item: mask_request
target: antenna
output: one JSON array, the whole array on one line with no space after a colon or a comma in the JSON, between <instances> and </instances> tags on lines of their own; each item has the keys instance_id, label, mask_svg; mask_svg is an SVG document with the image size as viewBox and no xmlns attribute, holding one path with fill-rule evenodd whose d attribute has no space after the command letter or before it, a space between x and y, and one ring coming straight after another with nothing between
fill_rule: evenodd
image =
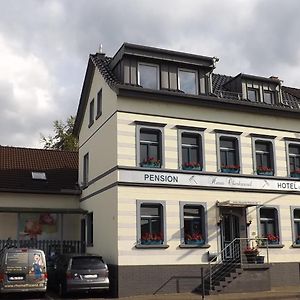
<instances>
[{"instance_id":1,"label":"antenna","mask_svg":"<svg viewBox=\"0 0 300 300\"><path fill-rule=\"evenodd\" d=\"M99 46L99 53L101 53L102 55L103 51L103 45L101 43Z\"/></svg>"}]
</instances>

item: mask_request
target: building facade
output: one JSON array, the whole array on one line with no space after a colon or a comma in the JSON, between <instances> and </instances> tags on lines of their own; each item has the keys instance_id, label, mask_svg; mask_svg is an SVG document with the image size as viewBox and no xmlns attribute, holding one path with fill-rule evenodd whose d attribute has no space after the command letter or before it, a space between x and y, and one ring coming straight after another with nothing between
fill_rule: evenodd
<instances>
[{"instance_id":1,"label":"building facade","mask_svg":"<svg viewBox=\"0 0 300 300\"><path fill-rule=\"evenodd\" d=\"M276 77L267 78L244 74L233 77L215 73L217 58L190 54L124 43L112 59L101 53L90 55L77 114L74 131L79 136L79 181L82 188L80 207L88 213L86 218L88 251L100 253L110 265L112 287L117 295L122 296L139 294L190 291L200 287L201 266L206 270L211 266L210 260L215 257L220 262L234 258L232 246L238 241L238 260L243 260L244 247L258 248L265 259L263 264L242 264L242 272L237 280L227 286L223 291L232 291L268 289L274 286L299 284L300 231L300 133L299 128L300 106L299 90L282 86L282 82Z\"/></svg>"},{"instance_id":2,"label":"building facade","mask_svg":"<svg viewBox=\"0 0 300 300\"><path fill-rule=\"evenodd\" d=\"M0 216L0 250L8 242L16 246L42 248L45 252L46 256L63 251L71 252L84 250L82 246L80 233L81 219L84 219L85 212L79 206L80 189L77 183L78 163L78 153L74 151L63 151L0 146Z\"/></svg>"}]
</instances>

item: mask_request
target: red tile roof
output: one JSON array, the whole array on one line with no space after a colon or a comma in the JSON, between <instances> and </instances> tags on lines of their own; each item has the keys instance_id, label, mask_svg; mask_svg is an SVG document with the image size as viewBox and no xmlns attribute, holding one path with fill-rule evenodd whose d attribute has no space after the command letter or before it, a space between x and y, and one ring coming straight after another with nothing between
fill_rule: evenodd
<instances>
[{"instance_id":1,"label":"red tile roof","mask_svg":"<svg viewBox=\"0 0 300 300\"><path fill-rule=\"evenodd\" d=\"M78 175L78 151L71 151L49 150L0 146L0 190L17 191L33 191L47 193L62 193L78 191L77 179ZM45 172L47 180L42 180L32 179L32 172Z\"/></svg>"}]
</instances>

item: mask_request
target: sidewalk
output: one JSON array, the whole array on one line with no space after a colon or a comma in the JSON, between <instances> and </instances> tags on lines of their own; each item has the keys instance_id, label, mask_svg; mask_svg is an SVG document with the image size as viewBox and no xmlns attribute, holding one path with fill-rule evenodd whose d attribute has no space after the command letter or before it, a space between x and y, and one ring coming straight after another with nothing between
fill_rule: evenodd
<instances>
[{"instance_id":1,"label":"sidewalk","mask_svg":"<svg viewBox=\"0 0 300 300\"><path fill-rule=\"evenodd\" d=\"M210 300L231 300L229 299L238 300L249 300L280 299L300 299L300 283L299 286L289 286L285 287L275 288L270 291L259 292L245 293L241 293L223 294L207 296L203 299ZM188 293L180 293L178 294L154 295L150 295L129 297L119 298L125 300L201 300L202 296L198 294Z\"/></svg>"}]
</instances>

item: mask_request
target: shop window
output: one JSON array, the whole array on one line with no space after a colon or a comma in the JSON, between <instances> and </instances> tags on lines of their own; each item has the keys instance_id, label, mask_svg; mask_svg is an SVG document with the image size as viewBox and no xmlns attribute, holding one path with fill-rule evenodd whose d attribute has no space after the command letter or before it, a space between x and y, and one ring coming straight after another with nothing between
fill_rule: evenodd
<instances>
[{"instance_id":1,"label":"shop window","mask_svg":"<svg viewBox=\"0 0 300 300\"><path fill-rule=\"evenodd\" d=\"M154 128L140 128L139 135L139 152L140 154L139 159L139 163L141 167L154 168L161 168L162 164L162 133L160 129Z\"/></svg>"},{"instance_id":2,"label":"shop window","mask_svg":"<svg viewBox=\"0 0 300 300\"><path fill-rule=\"evenodd\" d=\"M94 99L90 102L89 113L89 123L88 127L91 127L93 125L94 121Z\"/></svg>"},{"instance_id":3,"label":"shop window","mask_svg":"<svg viewBox=\"0 0 300 300\"><path fill-rule=\"evenodd\" d=\"M87 246L93 246L93 213L91 212L92 213L88 213L87 216Z\"/></svg>"},{"instance_id":4,"label":"shop window","mask_svg":"<svg viewBox=\"0 0 300 300\"><path fill-rule=\"evenodd\" d=\"M239 147L238 138L230 136L226 136L222 135L219 139L220 162L220 168L221 172L226 173L240 173L239 151Z\"/></svg>"},{"instance_id":5,"label":"shop window","mask_svg":"<svg viewBox=\"0 0 300 300\"><path fill-rule=\"evenodd\" d=\"M143 63L139 63L138 66L138 84L144 88L153 89L157 90L158 88L159 90L159 67L158 65Z\"/></svg>"},{"instance_id":6,"label":"shop window","mask_svg":"<svg viewBox=\"0 0 300 300\"><path fill-rule=\"evenodd\" d=\"M263 140L255 140L255 154L256 172L258 175L273 176L274 174L274 161L273 148L273 144L271 141Z\"/></svg>"},{"instance_id":7,"label":"shop window","mask_svg":"<svg viewBox=\"0 0 300 300\"><path fill-rule=\"evenodd\" d=\"M294 238L294 244L296 244L300 246L300 208L295 208L293 211L293 217L294 231L294 235L293 240Z\"/></svg>"},{"instance_id":8,"label":"shop window","mask_svg":"<svg viewBox=\"0 0 300 300\"><path fill-rule=\"evenodd\" d=\"M138 202L138 218L137 222L138 226L138 244L143 245L162 245L165 243L164 216L164 203L142 202Z\"/></svg>"},{"instance_id":9,"label":"shop window","mask_svg":"<svg viewBox=\"0 0 300 300\"><path fill-rule=\"evenodd\" d=\"M268 91L264 91L263 94L263 102L267 104L274 104L274 92Z\"/></svg>"},{"instance_id":10,"label":"shop window","mask_svg":"<svg viewBox=\"0 0 300 300\"><path fill-rule=\"evenodd\" d=\"M183 217L183 229L182 234L183 232L182 243L189 245L204 245L206 241L205 229L204 214L204 208L202 205L184 204L182 209Z\"/></svg>"},{"instance_id":11,"label":"shop window","mask_svg":"<svg viewBox=\"0 0 300 300\"><path fill-rule=\"evenodd\" d=\"M102 89L100 89L100 90L97 94L97 103L96 114L96 118L99 118L102 114Z\"/></svg>"},{"instance_id":12,"label":"shop window","mask_svg":"<svg viewBox=\"0 0 300 300\"><path fill-rule=\"evenodd\" d=\"M197 71L193 70L179 69L178 72L178 89L183 92L189 94L198 94L198 80Z\"/></svg>"},{"instance_id":13,"label":"shop window","mask_svg":"<svg viewBox=\"0 0 300 300\"><path fill-rule=\"evenodd\" d=\"M197 133L189 132L182 132L181 135L181 163L182 169L187 170L202 170L203 166L202 151L202 139L201 134Z\"/></svg>"},{"instance_id":14,"label":"shop window","mask_svg":"<svg viewBox=\"0 0 300 300\"><path fill-rule=\"evenodd\" d=\"M294 144L290 143L288 146L289 165L289 169L290 177L300 178L300 144Z\"/></svg>"},{"instance_id":15,"label":"shop window","mask_svg":"<svg viewBox=\"0 0 300 300\"><path fill-rule=\"evenodd\" d=\"M89 176L89 153L85 154L85 155L83 159L83 181L82 183L83 187L87 187L88 186Z\"/></svg>"},{"instance_id":16,"label":"shop window","mask_svg":"<svg viewBox=\"0 0 300 300\"><path fill-rule=\"evenodd\" d=\"M247 99L251 101L252 102L258 102L259 100L259 90L257 89L251 88L247 88Z\"/></svg>"},{"instance_id":17,"label":"shop window","mask_svg":"<svg viewBox=\"0 0 300 300\"><path fill-rule=\"evenodd\" d=\"M279 244L280 239L279 234L278 216L278 212L276 208L260 208L259 212L260 218L260 233L261 237L266 238L267 238L267 243L270 244Z\"/></svg>"}]
</instances>

